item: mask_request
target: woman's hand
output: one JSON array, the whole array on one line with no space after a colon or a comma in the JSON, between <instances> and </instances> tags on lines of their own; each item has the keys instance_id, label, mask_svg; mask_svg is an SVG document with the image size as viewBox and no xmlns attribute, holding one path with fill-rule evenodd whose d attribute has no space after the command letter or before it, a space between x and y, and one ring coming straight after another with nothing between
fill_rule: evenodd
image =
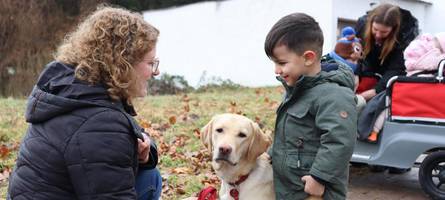
<instances>
[{"instance_id":1,"label":"woman's hand","mask_svg":"<svg viewBox=\"0 0 445 200\"><path fill-rule=\"evenodd\" d=\"M360 95L366 99L366 101L368 101L375 96L376 96L376 91L375 89L371 89L366 91L365 91L359 94Z\"/></svg>"},{"instance_id":2,"label":"woman's hand","mask_svg":"<svg viewBox=\"0 0 445 200\"><path fill-rule=\"evenodd\" d=\"M144 136L144 140L146 141L142 141L142 140L138 138L138 158L140 163L147 163L149 159L150 145L151 142L149 137L146 137L144 133L143 132Z\"/></svg>"}]
</instances>

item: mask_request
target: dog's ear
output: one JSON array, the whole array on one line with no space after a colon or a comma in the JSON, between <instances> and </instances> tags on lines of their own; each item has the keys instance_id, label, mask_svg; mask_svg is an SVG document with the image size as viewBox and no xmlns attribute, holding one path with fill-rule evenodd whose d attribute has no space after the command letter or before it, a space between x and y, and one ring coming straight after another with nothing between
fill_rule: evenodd
<instances>
[{"instance_id":1,"label":"dog's ear","mask_svg":"<svg viewBox=\"0 0 445 200\"><path fill-rule=\"evenodd\" d=\"M260 128L257 123L251 121L251 125L253 130L253 136L251 140L250 144L248 148L247 157L248 160L255 160L263 153L264 153L271 144L271 138L265 134L263 132Z\"/></svg>"},{"instance_id":2,"label":"dog's ear","mask_svg":"<svg viewBox=\"0 0 445 200\"><path fill-rule=\"evenodd\" d=\"M203 143L211 152L213 148L212 139L212 127L214 119L213 117L201 130L201 135L200 133L202 143Z\"/></svg>"}]
</instances>

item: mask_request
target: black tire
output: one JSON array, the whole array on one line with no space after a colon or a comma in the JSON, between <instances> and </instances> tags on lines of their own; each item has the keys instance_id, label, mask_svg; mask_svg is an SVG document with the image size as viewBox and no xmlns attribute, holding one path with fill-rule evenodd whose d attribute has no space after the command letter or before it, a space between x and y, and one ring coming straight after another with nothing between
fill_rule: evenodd
<instances>
[{"instance_id":1,"label":"black tire","mask_svg":"<svg viewBox=\"0 0 445 200\"><path fill-rule=\"evenodd\" d=\"M419 169L419 181L421 186L425 193L429 195L433 199L445 199L445 151L438 151L429 154L423 161Z\"/></svg>"}]
</instances>

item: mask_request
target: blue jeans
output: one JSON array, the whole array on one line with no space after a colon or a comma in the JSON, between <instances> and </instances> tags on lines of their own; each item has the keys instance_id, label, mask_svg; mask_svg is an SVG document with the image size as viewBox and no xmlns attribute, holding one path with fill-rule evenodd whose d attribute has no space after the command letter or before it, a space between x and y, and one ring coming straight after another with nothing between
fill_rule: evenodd
<instances>
[{"instance_id":1,"label":"blue jeans","mask_svg":"<svg viewBox=\"0 0 445 200\"><path fill-rule=\"evenodd\" d=\"M138 173L136 177L136 183L135 187L138 198L138 200L158 200L160 197L162 189L162 178L158 169L156 168L149 170L139 169Z\"/></svg>"}]
</instances>

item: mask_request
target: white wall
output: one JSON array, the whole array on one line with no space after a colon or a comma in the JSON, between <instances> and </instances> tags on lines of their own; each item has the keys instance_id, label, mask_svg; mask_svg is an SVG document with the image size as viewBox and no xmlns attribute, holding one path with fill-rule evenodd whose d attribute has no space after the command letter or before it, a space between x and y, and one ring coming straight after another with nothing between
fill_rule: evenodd
<instances>
[{"instance_id":1,"label":"white wall","mask_svg":"<svg viewBox=\"0 0 445 200\"><path fill-rule=\"evenodd\" d=\"M431 0L432 4L432 6L428 6L426 9L426 13L428 13L428 14L425 18L424 28L424 32L432 33L445 32L445 1L443 0Z\"/></svg>"},{"instance_id":2,"label":"white wall","mask_svg":"<svg viewBox=\"0 0 445 200\"><path fill-rule=\"evenodd\" d=\"M434 32L445 31L441 20L445 19L445 0L431 0L432 4L424 3L414 0L313 0L309 1L301 0L229 0L220 2L204 2L176 8L145 12L144 18L158 28L161 32L158 48L158 55L161 60L160 70L167 73L184 76L192 86L196 86L202 73L206 71L209 76L217 76L223 78L228 78L237 83L249 86L255 86L274 85L278 84L273 73L273 64L265 55L263 45L267 33L275 22L282 17L293 12L304 12L314 17L319 23L323 31L325 40L323 49L324 53L330 52L335 44L337 23L338 17L355 20L371 9L370 2L389 2L410 10L419 21L419 28L424 32Z\"/></svg>"},{"instance_id":3,"label":"white wall","mask_svg":"<svg viewBox=\"0 0 445 200\"><path fill-rule=\"evenodd\" d=\"M266 56L264 52L264 41L268 31L277 20L286 15L295 12L304 12L315 17L323 30L328 44L332 43L326 36L335 29L330 23L332 12L332 2L324 0L313 0L309 3L305 1L289 0L230 0L232 1L198 3L178 8L148 12L144 13L144 19L161 30L158 47L158 55L161 61L160 70L169 74L182 75L187 79L192 86L196 86L203 71L207 71L208 75L218 76L222 78L229 78L233 81L248 86L278 85L273 72L273 64ZM331 49L325 44L326 50Z\"/></svg>"}]
</instances>

